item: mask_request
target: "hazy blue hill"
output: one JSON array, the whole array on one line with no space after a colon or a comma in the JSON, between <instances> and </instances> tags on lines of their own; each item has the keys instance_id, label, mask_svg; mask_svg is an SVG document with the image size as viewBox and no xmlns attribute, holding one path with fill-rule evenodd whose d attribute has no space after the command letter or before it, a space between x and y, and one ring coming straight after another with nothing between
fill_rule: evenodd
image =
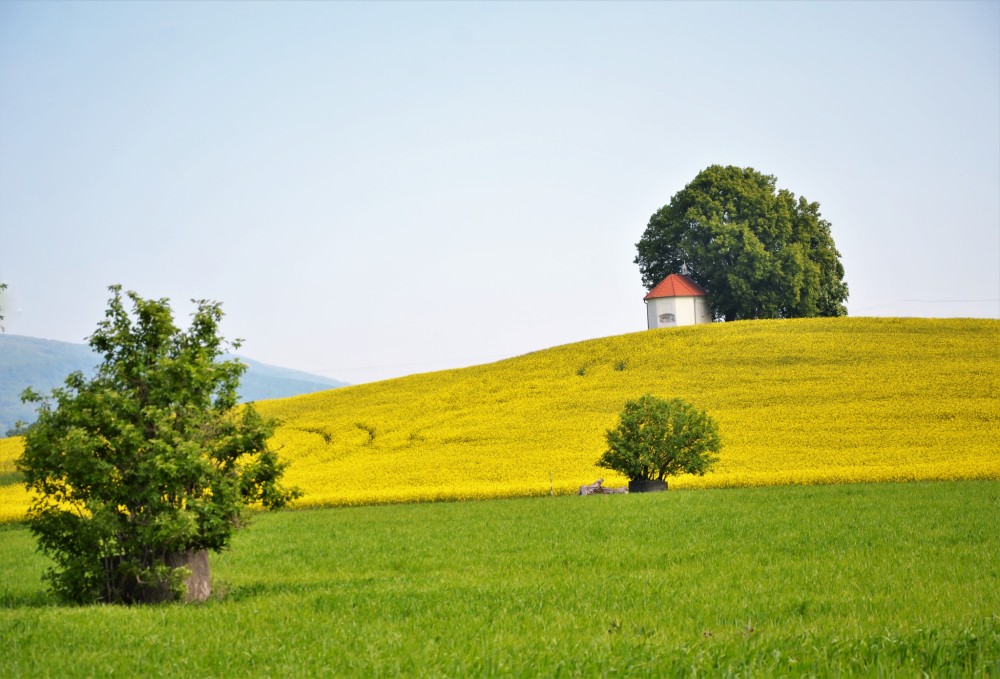
<instances>
[{"instance_id":1,"label":"hazy blue hill","mask_svg":"<svg viewBox=\"0 0 1000 679\"><path fill-rule=\"evenodd\" d=\"M78 370L89 372L96 367L98 360L87 345L83 345L0 333L0 437L19 420L29 422L35 419L35 407L30 404L21 404L20 394L28 387L45 392L63 383L67 375Z\"/></svg>"},{"instance_id":2,"label":"hazy blue hill","mask_svg":"<svg viewBox=\"0 0 1000 679\"><path fill-rule=\"evenodd\" d=\"M349 384L345 382L310 373L270 365L239 356L240 361L247 364L248 368L241 381L240 393L244 401L253 401L283 398L341 387Z\"/></svg>"},{"instance_id":3,"label":"hazy blue hill","mask_svg":"<svg viewBox=\"0 0 1000 679\"><path fill-rule=\"evenodd\" d=\"M92 372L101 360L85 345L0 333L0 437L19 420L29 422L35 419L35 408L21 403L20 394L29 386L44 393L63 383L67 375L74 371ZM281 398L346 386L345 382L313 374L272 366L240 357L249 367L241 383L240 394L244 401L252 401Z\"/></svg>"}]
</instances>

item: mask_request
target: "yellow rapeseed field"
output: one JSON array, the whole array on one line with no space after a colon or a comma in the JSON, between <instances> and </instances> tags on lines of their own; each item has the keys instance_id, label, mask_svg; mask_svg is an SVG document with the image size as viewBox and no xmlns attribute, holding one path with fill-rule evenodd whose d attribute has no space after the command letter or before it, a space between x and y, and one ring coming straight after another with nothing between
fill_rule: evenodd
<instances>
[{"instance_id":1,"label":"yellow rapeseed field","mask_svg":"<svg viewBox=\"0 0 1000 679\"><path fill-rule=\"evenodd\" d=\"M670 478L671 487L686 488L936 479L1000 478L1000 321L979 319L921 319L841 318L739 322L640 332L557 347L482 366L425 374L257 404L260 412L283 420L273 443L291 464L286 479L306 492L298 506L343 505L574 493L582 485L604 476L606 486L624 485L627 480L593 465L605 447L604 432L614 424L625 401L646 393L686 399L716 417L724 445L714 471L703 477ZM27 500L19 486L0 486L1 519L23 513ZM0 479L22 445L14 439L0 442Z\"/></svg>"},{"instance_id":2,"label":"yellow rapeseed field","mask_svg":"<svg viewBox=\"0 0 1000 679\"><path fill-rule=\"evenodd\" d=\"M28 497L26 492L15 469L14 460L20 455L23 448L23 440L19 438L0 439L0 523L21 518L26 510L28 502Z\"/></svg>"}]
</instances>

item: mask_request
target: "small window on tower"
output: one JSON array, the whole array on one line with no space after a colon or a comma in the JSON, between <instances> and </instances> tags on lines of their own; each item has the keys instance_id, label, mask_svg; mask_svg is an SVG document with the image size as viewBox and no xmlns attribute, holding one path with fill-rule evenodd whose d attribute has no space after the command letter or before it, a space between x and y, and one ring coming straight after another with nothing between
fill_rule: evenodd
<instances>
[{"instance_id":1,"label":"small window on tower","mask_svg":"<svg viewBox=\"0 0 1000 679\"><path fill-rule=\"evenodd\" d=\"M675 315L671 313L665 313L659 315L659 322L662 324L675 323Z\"/></svg>"}]
</instances>

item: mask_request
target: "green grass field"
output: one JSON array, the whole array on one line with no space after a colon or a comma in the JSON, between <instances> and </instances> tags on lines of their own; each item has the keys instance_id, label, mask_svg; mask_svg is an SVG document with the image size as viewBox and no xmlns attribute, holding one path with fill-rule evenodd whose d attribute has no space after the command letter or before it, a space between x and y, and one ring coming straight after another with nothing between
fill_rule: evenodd
<instances>
[{"instance_id":1,"label":"green grass field","mask_svg":"<svg viewBox=\"0 0 1000 679\"><path fill-rule=\"evenodd\" d=\"M147 607L65 607L54 604L38 579L45 565L22 524L0 526L0 676L343 676L858 675L997 675L1000 668L1000 481L972 481L675 491L653 495L542 498L312 510L260 515L252 527L238 535L231 551L213 557L213 577L222 596L203 605Z\"/></svg>"}]
</instances>

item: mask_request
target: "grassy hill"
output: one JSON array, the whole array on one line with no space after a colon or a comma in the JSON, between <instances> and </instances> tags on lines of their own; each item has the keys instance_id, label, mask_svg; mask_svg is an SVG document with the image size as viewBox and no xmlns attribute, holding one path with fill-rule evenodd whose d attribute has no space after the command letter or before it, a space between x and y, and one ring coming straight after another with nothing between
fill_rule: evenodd
<instances>
[{"instance_id":1,"label":"grassy hill","mask_svg":"<svg viewBox=\"0 0 1000 679\"><path fill-rule=\"evenodd\" d=\"M283 421L274 439L281 455L292 461L287 480L305 491L301 506L340 505L570 493L603 475L607 485L624 485L625 480L593 465L604 449L604 434L615 422L625 400L647 393L682 397L709 411L718 420L724 445L716 470L705 476L670 479L672 488L719 487L933 479L1000 478L1000 398L1000 322L992 320L839 318L741 322L642 332L561 346L486 365L426 374L260 403L260 410ZM0 487L0 500L16 513L24 505L14 489ZM0 478L19 445L0 441Z\"/></svg>"},{"instance_id":2,"label":"grassy hill","mask_svg":"<svg viewBox=\"0 0 1000 679\"><path fill-rule=\"evenodd\" d=\"M35 418L34 404L22 404L20 394L29 386L43 393L63 384L66 376L75 370L90 374L100 361L87 345L6 334L0 334L0 435L12 428L18 420L30 422ZM248 368L241 382L240 395L244 401L281 398L343 386L347 383L318 375L272 366L241 357L241 361L247 364Z\"/></svg>"}]
</instances>

